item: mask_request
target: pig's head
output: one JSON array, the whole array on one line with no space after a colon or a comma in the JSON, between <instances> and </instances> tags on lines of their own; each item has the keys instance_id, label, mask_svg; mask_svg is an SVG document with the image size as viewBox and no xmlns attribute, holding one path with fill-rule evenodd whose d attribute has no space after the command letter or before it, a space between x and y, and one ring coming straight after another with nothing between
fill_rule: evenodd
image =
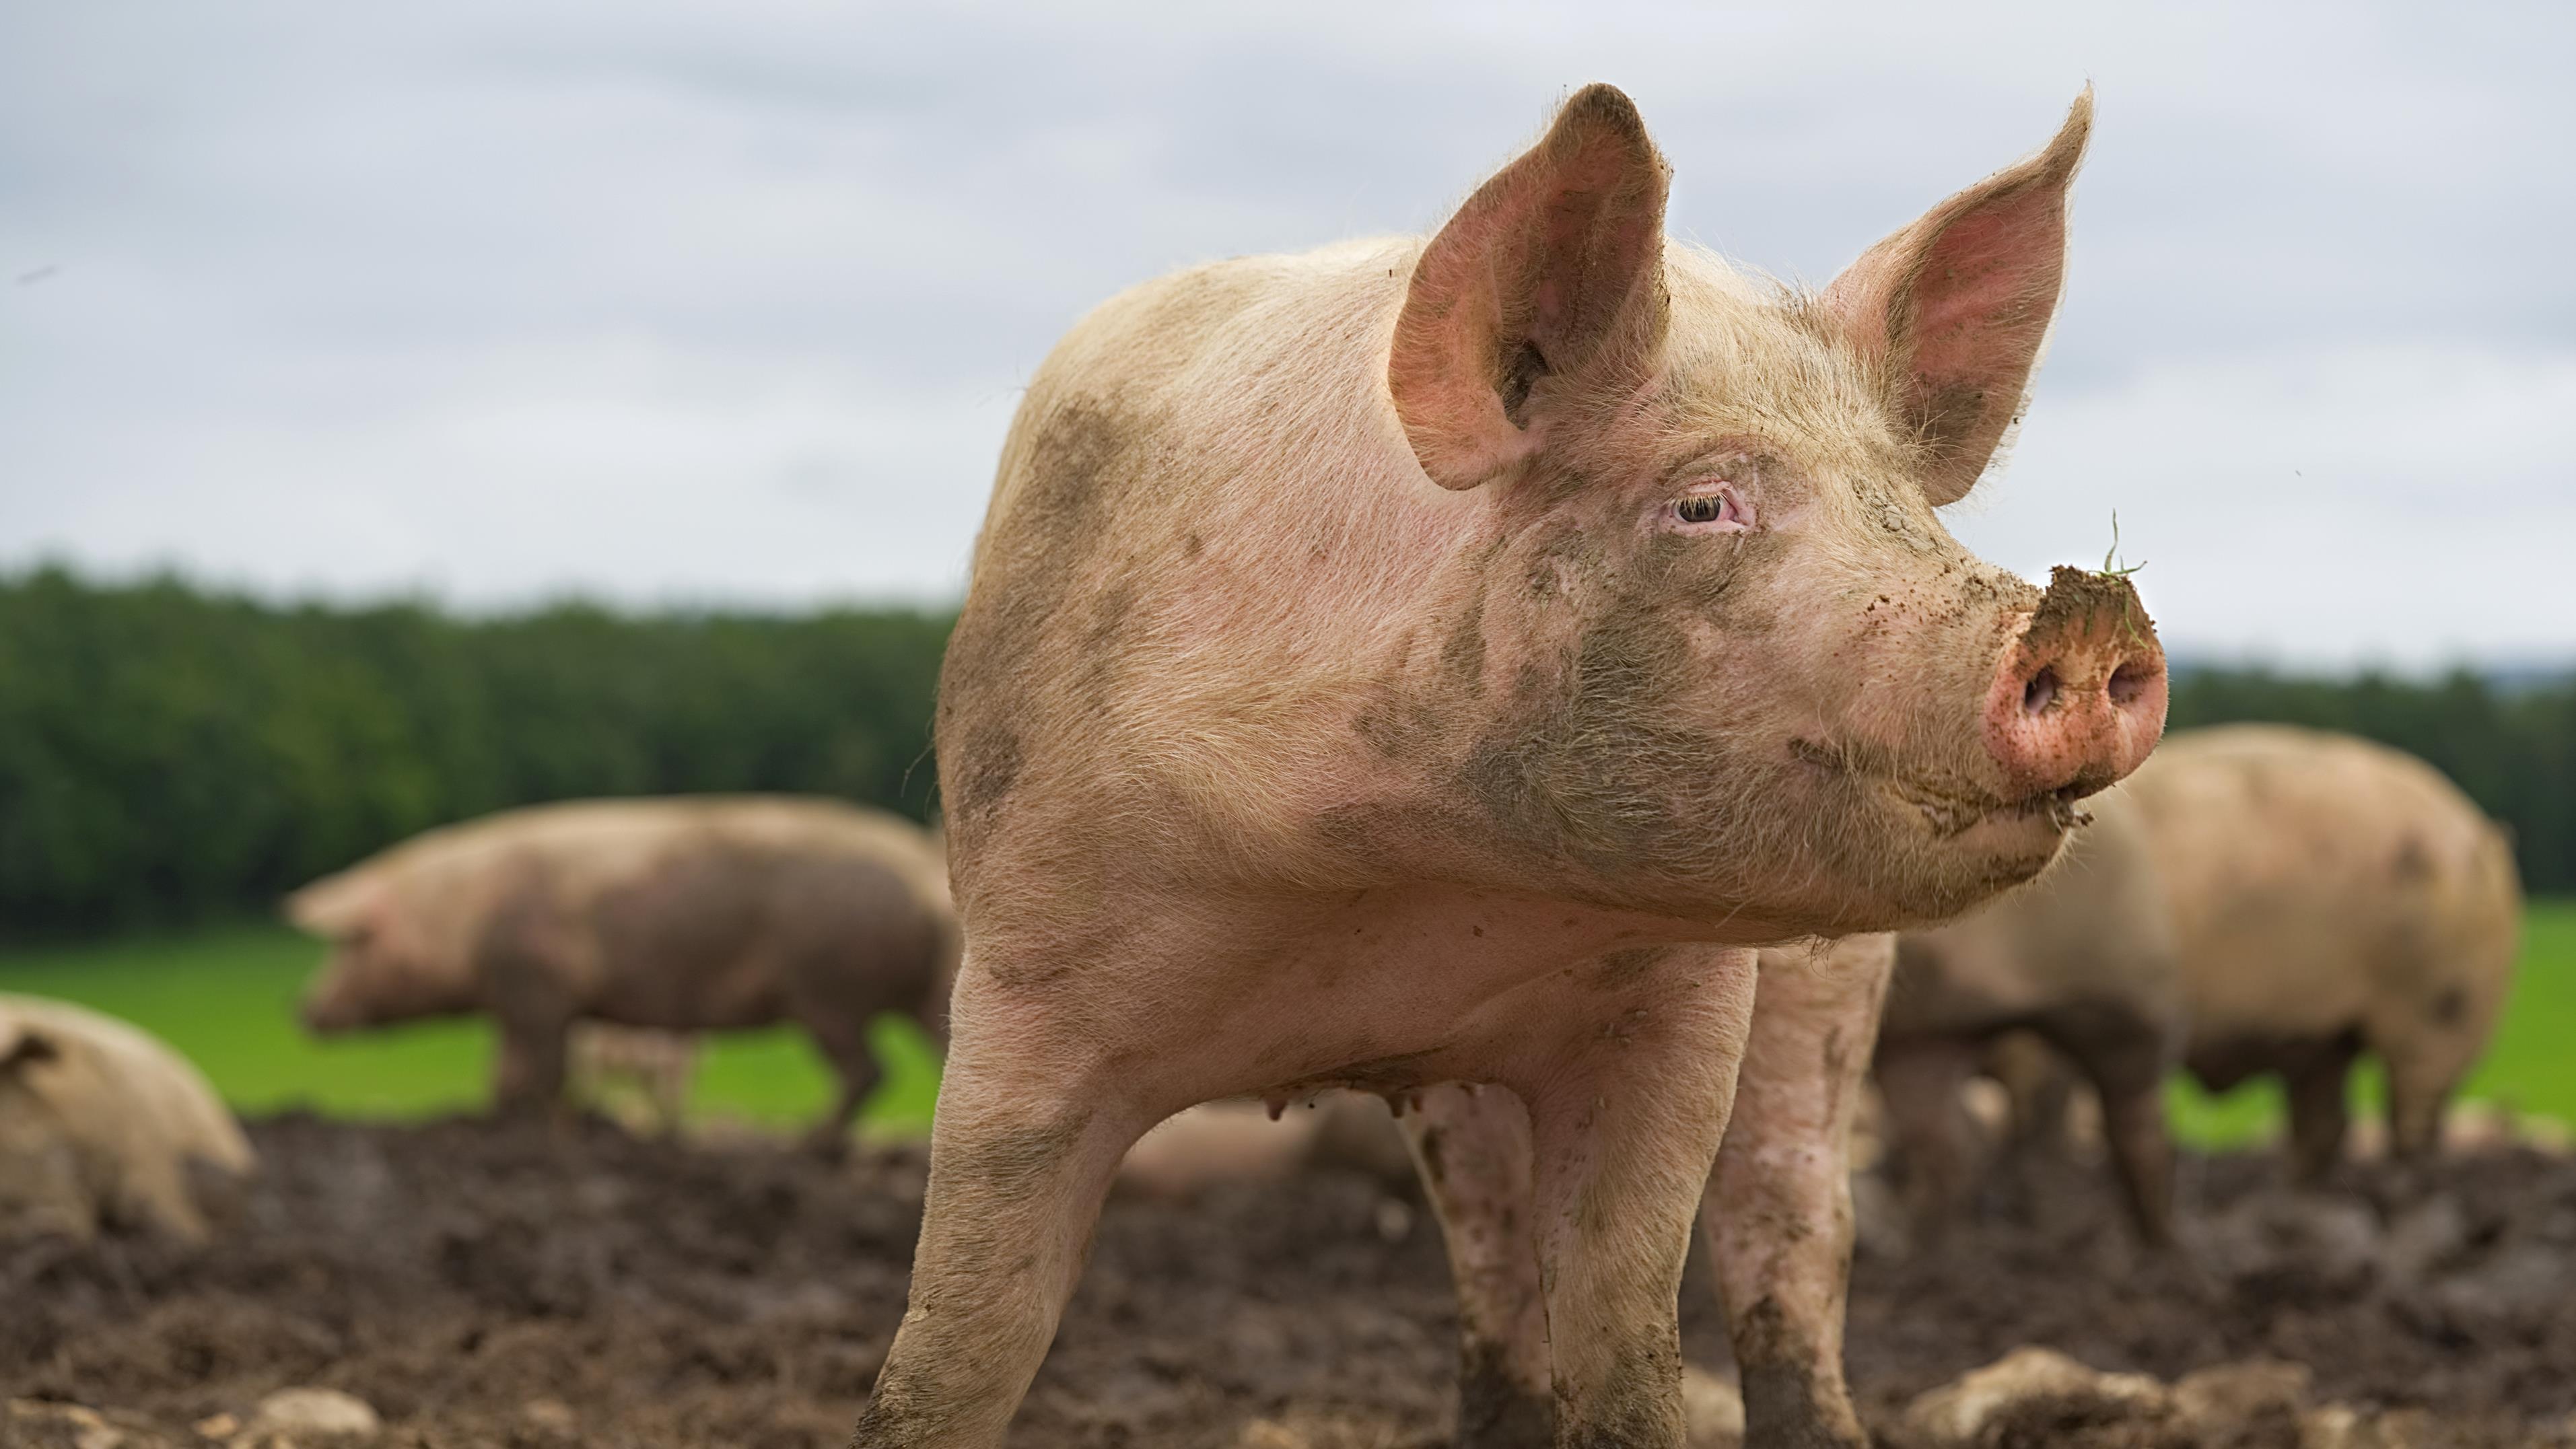
<instances>
[{"instance_id":1,"label":"pig's head","mask_svg":"<svg viewBox=\"0 0 2576 1449\"><path fill-rule=\"evenodd\" d=\"M2017 418L2062 285L2068 189L2087 139L2089 95L2043 152L1943 202L1812 295L1745 282L1710 256L1665 245L1666 168L1625 95L1597 85L1571 98L1540 145L1488 181L1426 247L1409 279L1387 373L1396 413L1425 473L1484 509L1443 655L1479 702L1458 785L1498 836L1575 874L1578 888L1658 909L1737 914L1750 932L1839 934L1941 918L2039 872L2080 817L2074 803L2135 769L2160 737L2167 693L2154 630L2124 578L2062 567L2044 592L1969 555L1933 511L1969 492Z\"/></svg>"},{"instance_id":2,"label":"pig's head","mask_svg":"<svg viewBox=\"0 0 2576 1449\"><path fill-rule=\"evenodd\" d=\"M309 885L288 898L284 911L296 927L330 942L330 954L307 988L300 1013L308 1030L321 1036L465 1010L473 1005L460 973L444 966L439 952L413 929L413 915L400 909L395 884L362 868Z\"/></svg>"}]
</instances>

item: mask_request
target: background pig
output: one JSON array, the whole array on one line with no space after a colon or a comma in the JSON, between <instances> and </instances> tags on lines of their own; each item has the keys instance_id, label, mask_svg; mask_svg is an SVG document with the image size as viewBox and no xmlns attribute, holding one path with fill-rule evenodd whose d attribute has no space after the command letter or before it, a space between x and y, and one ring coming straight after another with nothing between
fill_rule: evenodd
<instances>
[{"instance_id":1,"label":"background pig","mask_svg":"<svg viewBox=\"0 0 2576 1449\"><path fill-rule=\"evenodd\" d=\"M2174 738L2132 785L2171 904L2190 1021L2189 1068L2205 1084L2222 1091L2263 1070L2280 1072L2288 1088L2294 1168L2305 1181L2320 1178L2339 1157L2347 1125L2346 1076L2362 1050L2377 1052L2386 1067L2391 1140L2395 1152L2416 1156L2436 1147L2445 1101L2484 1048L2506 995L2518 947L2521 892L2507 839L2452 783L2422 761L2368 741L2282 726L2241 725L2194 731Z\"/></svg>"},{"instance_id":2,"label":"background pig","mask_svg":"<svg viewBox=\"0 0 2576 1449\"><path fill-rule=\"evenodd\" d=\"M1431 240L1384 240L1207 266L1125 293L1079 324L1032 379L1013 425L939 690L938 753L966 944L909 1308L857 1433L860 1445L996 1443L1045 1350L1115 1165L1138 1134L1183 1106L1218 1097L1494 1082L1526 1104L1558 1434L1570 1442L1670 1445L1681 1432L1675 1293L1691 1226L1724 1129L1755 988L1751 945L1936 920L2037 872L2054 856L2078 800L2132 769L2162 729L2163 658L2125 581L2061 568L2046 594L1967 555L1932 512L1970 488L2018 411L2063 278L2066 196L2090 120L2083 104L2044 153L1954 197L1873 249L1820 295L1782 293L1663 238L1667 170L1626 97L1598 85L1572 96L1540 144L1487 182Z\"/></svg>"},{"instance_id":3,"label":"background pig","mask_svg":"<svg viewBox=\"0 0 2576 1449\"><path fill-rule=\"evenodd\" d=\"M104 1224L146 1224L188 1240L202 1240L208 1228L191 1174L192 1165L235 1177L255 1167L250 1145L199 1072L161 1042L122 1022L67 1003L0 994L0 1234L55 1232L86 1241Z\"/></svg>"},{"instance_id":4,"label":"background pig","mask_svg":"<svg viewBox=\"0 0 2576 1449\"><path fill-rule=\"evenodd\" d=\"M2172 1241L2172 1156L2162 1103L2163 1081L2183 1045L2183 999L2171 923L2149 836L2125 785L2086 802L2094 821L2077 833L2060 863L2036 883L1971 912L1954 924L1903 934L1875 1060L1890 1134L1918 1220L1952 1209L1967 1192L1976 1150L1959 1092L1999 1036L2020 1029L2036 1034L2076 1067L2102 1100L2105 1141L2134 1219L2149 1242Z\"/></svg>"},{"instance_id":5,"label":"background pig","mask_svg":"<svg viewBox=\"0 0 2576 1449\"><path fill-rule=\"evenodd\" d=\"M308 1026L325 1033L440 1014L488 1011L501 1029L497 1100L513 1108L554 1102L563 1091L567 1029L579 1019L679 1031L738 1029L791 1019L807 1029L840 1078L839 1096L816 1131L817 1144L835 1142L879 1074L864 1028L880 1012L908 1013L939 1036L956 939L939 850L917 826L885 813L816 800L699 797L571 803L514 811L426 834L301 891L287 903L291 919L334 945L304 1004Z\"/></svg>"}]
</instances>

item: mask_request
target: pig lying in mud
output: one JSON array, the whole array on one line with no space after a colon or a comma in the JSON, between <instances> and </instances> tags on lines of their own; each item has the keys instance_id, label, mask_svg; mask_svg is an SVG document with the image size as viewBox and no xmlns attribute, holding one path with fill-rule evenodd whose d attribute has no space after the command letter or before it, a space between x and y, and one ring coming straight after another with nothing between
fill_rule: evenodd
<instances>
[{"instance_id":1,"label":"pig lying in mud","mask_svg":"<svg viewBox=\"0 0 2576 1449\"><path fill-rule=\"evenodd\" d=\"M2447 1098L2484 1050L2510 986L2520 930L2520 889L2509 841L2454 785L2423 761L2366 741L2276 725L2202 729L2176 737L2132 784L2170 900L2190 1027L2186 1065L2206 1086L2222 1091L2263 1070L2280 1073L2288 1090L2293 1171L2313 1183L2339 1160L2347 1127L2347 1075L2362 1051L2376 1052L2386 1069L2391 1149L2417 1157L2436 1148Z\"/></svg>"},{"instance_id":2,"label":"pig lying in mud","mask_svg":"<svg viewBox=\"0 0 2576 1449\"><path fill-rule=\"evenodd\" d=\"M2006 1032L2032 1032L2079 1070L2101 1098L2105 1142L2134 1221L2148 1243L2173 1242L2172 1155L2162 1103L2163 1082L2181 1049L2185 1027L2181 979L2166 899L2140 810L2124 786L2087 801L2092 820L2044 879L1943 927L1902 935L1874 1067L1885 1098L1889 1139L1901 1156L1907 1193L1919 1223L1953 1210L1969 1191L1973 1149L1960 1095L1985 1050Z\"/></svg>"},{"instance_id":3,"label":"pig lying in mud","mask_svg":"<svg viewBox=\"0 0 2576 1449\"><path fill-rule=\"evenodd\" d=\"M995 1445L1049 1343L1108 1182L1132 1141L1179 1108L1228 1095L1299 1097L1337 1085L1402 1097L1446 1083L1488 1083L1524 1108L1555 1433L1561 1443L1673 1445L1682 1433L1675 1291L1727 1119L1756 987L1753 946L1937 921L2033 875L2054 858L2083 798L2133 770L2162 730L2163 658L2124 580L2062 568L2044 593L1967 555L1932 511L1969 490L2019 410L2063 278L2066 196L2089 124L2085 104L2043 153L1935 207L1814 296L1772 290L1664 237L1665 166L1626 96L1598 85L1573 95L1538 146L1488 181L1436 235L1215 264L1136 288L1082 322L1033 377L1010 435L939 692L938 756L966 942L909 1306L856 1434L859 1445Z\"/></svg>"},{"instance_id":4,"label":"pig lying in mud","mask_svg":"<svg viewBox=\"0 0 2576 1449\"><path fill-rule=\"evenodd\" d=\"M147 1225L186 1240L201 1241L208 1223L197 1193L202 1185L254 1169L253 1149L201 1074L166 1045L128 1024L70 1004L15 995L0 995L0 1238L48 1231L86 1242L104 1225Z\"/></svg>"},{"instance_id":5,"label":"pig lying in mud","mask_svg":"<svg viewBox=\"0 0 2576 1449\"><path fill-rule=\"evenodd\" d=\"M728 1030L792 1020L806 1028L839 1077L839 1095L813 1135L817 1147L835 1144L880 1073L864 1029L879 1012L908 1013L940 1037L957 939L939 847L919 827L886 813L816 800L685 797L584 802L517 810L430 832L299 891L286 905L291 920L334 945L304 1004L307 1026L324 1034L432 1016L484 1011L496 1020L501 1040L495 1097L506 1108L548 1107L563 1093L568 1029L579 1020L676 1031Z\"/></svg>"}]
</instances>

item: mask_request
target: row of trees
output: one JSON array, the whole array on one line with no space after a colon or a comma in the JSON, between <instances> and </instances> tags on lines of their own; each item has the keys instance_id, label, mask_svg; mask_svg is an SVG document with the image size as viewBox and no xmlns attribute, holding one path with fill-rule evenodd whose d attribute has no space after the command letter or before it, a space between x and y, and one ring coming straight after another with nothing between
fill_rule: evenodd
<instances>
[{"instance_id":1,"label":"row of trees","mask_svg":"<svg viewBox=\"0 0 2576 1449\"><path fill-rule=\"evenodd\" d=\"M0 935L63 934L266 909L283 891L426 827L511 805L580 796L748 790L827 793L922 814L934 793L927 723L950 616L897 610L823 612L792 618L721 614L619 615L580 605L471 621L413 603L361 608L279 607L163 582L107 588L43 570L0 583Z\"/></svg>"},{"instance_id":2,"label":"row of trees","mask_svg":"<svg viewBox=\"0 0 2576 1449\"><path fill-rule=\"evenodd\" d=\"M101 587L49 569L0 581L0 936L52 935L173 922L267 907L282 891L422 828L515 804L592 795L754 790L825 793L924 814L934 792L928 730L937 665L951 616L903 610L839 610L794 616L682 613L630 616L577 605L490 619L463 619L416 603L356 608L272 605L167 582ZM2426 756L2515 829L2527 881L2536 891L2576 889L2576 681L2507 691L2465 672L2431 684L2377 676L2338 680L2199 669L2176 684L2174 726L2247 719L2286 720L2366 734Z\"/></svg>"}]
</instances>

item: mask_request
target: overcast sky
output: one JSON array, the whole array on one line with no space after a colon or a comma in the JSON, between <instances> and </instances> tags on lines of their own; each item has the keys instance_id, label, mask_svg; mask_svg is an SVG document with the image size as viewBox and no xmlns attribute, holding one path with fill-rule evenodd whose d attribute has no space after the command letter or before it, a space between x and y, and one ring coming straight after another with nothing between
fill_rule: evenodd
<instances>
[{"instance_id":1,"label":"overcast sky","mask_svg":"<svg viewBox=\"0 0 2576 1449\"><path fill-rule=\"evenodd\" d=\"M577 591L631 603L954 598L1017 391L1059 332L1125 284L1201 259L1429 227L1588 79L1628 88L1675 166L1674 230L1768 270L1817 282L1934 201L2044 141L2087 80L2099 88L2097 139L2077 191L2071 288L2018 452L1952 518L1973 546L2021 572L2102 556L2114 507L2146 597L2178 647L2314 663L2576 658L2576 6L2386 7L1829 6L1332 4L1039 8L756 3L79 4L0 7L0 568L53 557L114 574L163 565L272 592L362 597L416 589L482 608Z\"/></svg>"}]
</instances>

